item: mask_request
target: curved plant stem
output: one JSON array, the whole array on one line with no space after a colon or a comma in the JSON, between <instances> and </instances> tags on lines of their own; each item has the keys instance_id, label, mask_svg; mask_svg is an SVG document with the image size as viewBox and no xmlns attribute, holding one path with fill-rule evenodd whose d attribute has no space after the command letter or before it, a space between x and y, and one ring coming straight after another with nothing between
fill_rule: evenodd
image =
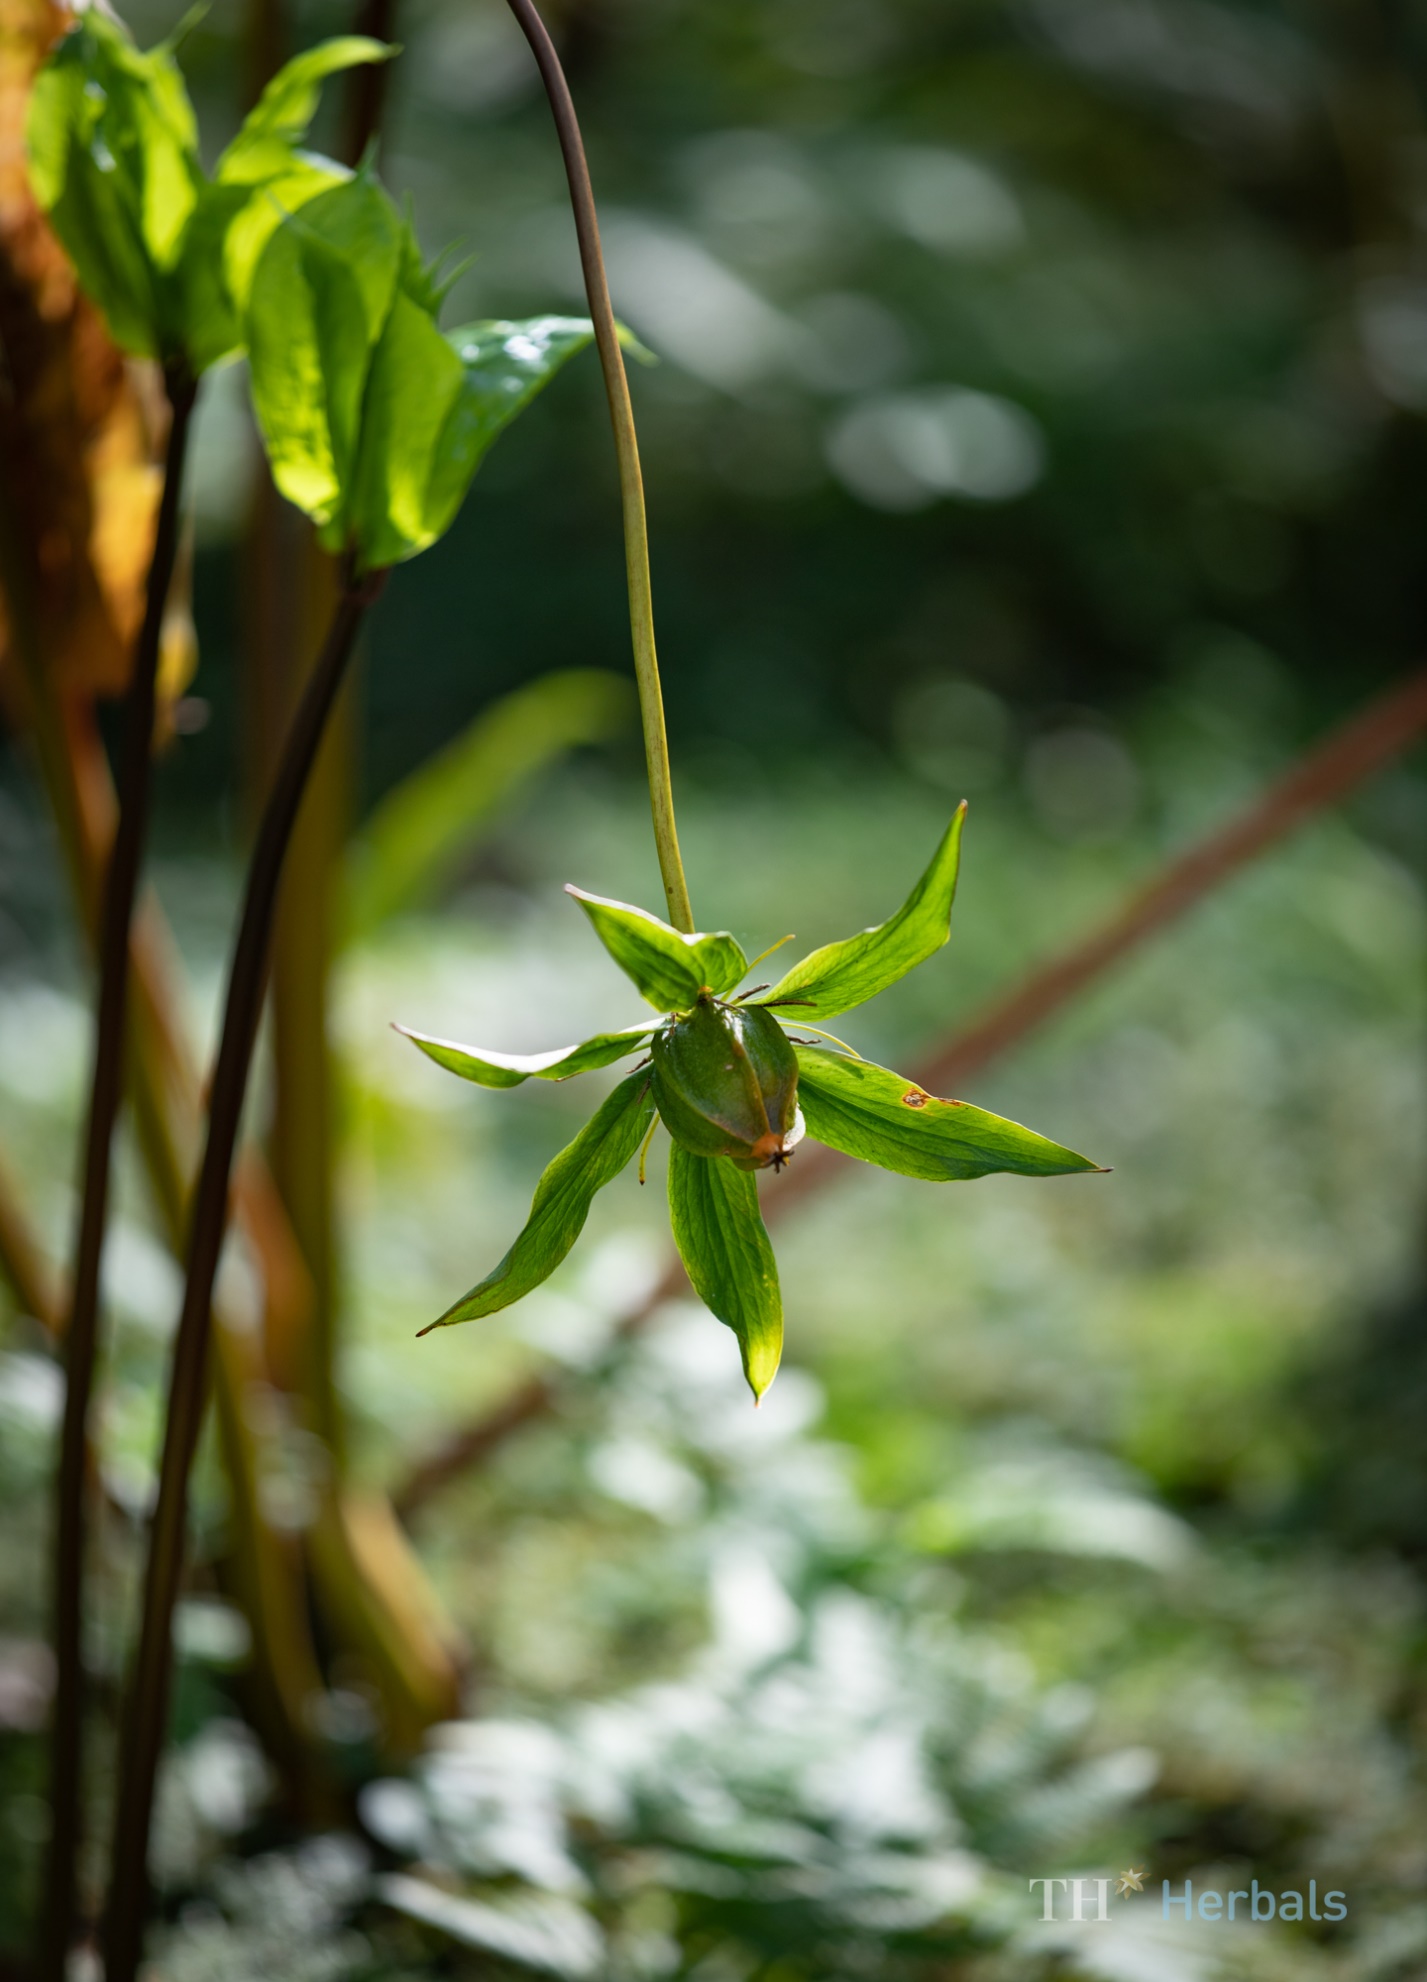
<instances>
[{"instance_id":1,"label":"curved plant stem","mask_svg":"<svg viewBox=\"0 0 1427 1982\"><path fill-rule=\"evenodd\" d=\"M50 1747L51 1827L39 1973L41 1982L63 1982L75 1922L78 1859L82 1832L81 1790L85 1696L82 1643L86 1504L89 1475L89 1414L98 1341L101 1257L108 1210L111 1144L121 1100L129 981L130 931L150 808L152 744L163 620L179 544L181 490L196 383L186 370L174 367L165 376L171 412L162 494L147 584L145 609L127 692L118 822L105 878L99 953L99 990L83 1184L82 1209L65 1346L66 1392L56 1496L54 1621L56 1679Z\"/></svg>"},{"instance_id":2,"label":"curved plant stem","mask_svg":"<svg viewBox=\"0 0 1427 1982\"><path fill-rule=\"evenodd\" d=\"M632 406L605 270L593 193L576 113L559 58L533 0L507 0L533 52L551 106L565 166L587 295L611 414L621 490L631 627L656 846L671 923L684 933L695 927L677 839L666 731L655 644L644 495Z\"/></svg>"},{"instance_id":3,"label":"curved plant stem","mask_svg":"<svg viewBox=\"0 0 1427 1982\"><path fill-rule=\"evenodd\" d=\"M221 1037L211 1090L207 1139L192 1212L185 1292L174 1351L158 1497L150 1536L139 1650L123 1721L108 1914L104 1934L105 1982L134 1982L141 1956L149 1893L147 1858L157 1769L165 1738L171 1667L172 1618L183 1566L189 1476L203 1418L213 1289L226 1226L232 1163L263 998L272 925L284 857L328 714L342 680L366 609L379 593L386 575L382 571L344 585L323 649L295 713L258 830L229 977Z\"/></svg>"}]
</instances>

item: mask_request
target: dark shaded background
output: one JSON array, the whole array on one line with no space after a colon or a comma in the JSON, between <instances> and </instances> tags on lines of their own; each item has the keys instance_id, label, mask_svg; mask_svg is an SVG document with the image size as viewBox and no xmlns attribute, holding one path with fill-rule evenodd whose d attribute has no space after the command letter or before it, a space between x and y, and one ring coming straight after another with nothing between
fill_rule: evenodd
<instances>
[{"instance_id":1,"label":"dark shaded background","mask_svg":"<svg viewBox=\"0 0 1427 1982\"><path fill-rule=\"evenodd\" d=\"M1054 0L1022 5L627 2L551 8L587 126L620 309L664 358L637 378L670 721L681 749L733 753L753 777L833 743L890 751L965 729L971 703L927 692L951 680L984 686L1035 728L1078 706L1115 716L1212 646L1289 690L1292 728L1309 732L1421 655L1427 565L1420 548L1427 382L1427 299L1416 236L1427 170L1418 91L1423 11ZM448 542L395 581L376 623L366 689L365 788L380 792L498 689L572 661L627 667L611 458L594 364L563 378L488 464ZM474 258L449 317L578 307L578 280L553 136L522 43L498 0L403 11L385 158L392 183L412 189L430 248L459 240ZM219 7L192 34L186 61L218 132L234 113L247 54L234 11ZM206 692L221 708L231 693L228 602L239 580L228 543L210 537L201 577ZM938 427L938 394L987 394L1027 460L1005 460L1006 440ZM221 724L178 776L194 794L210 789ZM336 8L299 8L297 39L346 25ZM234 521L237 452L218 507Z\"/></svg>"}]
</instances>

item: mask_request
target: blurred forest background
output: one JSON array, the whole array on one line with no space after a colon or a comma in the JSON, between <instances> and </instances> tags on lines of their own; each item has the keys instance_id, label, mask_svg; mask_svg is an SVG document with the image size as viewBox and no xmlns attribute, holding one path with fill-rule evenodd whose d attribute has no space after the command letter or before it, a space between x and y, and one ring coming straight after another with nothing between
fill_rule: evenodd
<instances>
[{"instance_id":1,"label":"blurred forest background","mask_svg":"<svg viewBox=\"0 0 1427 1982\"><path fill-rule=\"evenodd\" d=\"M502 1252L586 1096L466 1090L418 1059L387 1023L524 1051L631 1017L561 883L658 905L632 698L613 461L597 368L574 364L498 446L447 540L389 585L309 816L275 974L273 1048L251 1123L271 1166L225 1269L224 1300L263 1310L264 1374L229 1328L230 1456L206 1455L159 1850L166 1915L153 1949L164 1982L412 1982L428 1977L929 1978L1404 1982L1427 1973L1427 1379L1422 1062L1427 785L1407 759L1279 846L959 1091L1113 1165L1112 1177L937 1187L840 1170L781 1226L788 1361L755 1417L729 1333L677 1294L647 1309L666 1266L659 1187L622 1179L595 1208L592 1246L509 1316L413 1341ZM867 1054L913 1065L1425 655L1427 475L1427 11L1356 0L569 0L549 8L586 129L618 310L659 359L633 369L683 844L701 927L814 942L891 912L961 796L972 803L951 946L851 1032ZM244 843L313 581L300 536L263 489L237 367L206 390L193 483L196 663L159 774L154 883L176 943L163 968L195 1042L210 1037ZM527 50L500 0L400 0L381 169L415 197L426 246L470 253L446 320L584 307L559 157ZM7 734L0 776L0 1067L4 1156L51 1263L68 1256L89 1045L89 971L25 739ZM0 1951L20 1973L44 1828L45 1521L60 1394L45 1329L0 1290ZM122 1669L178 1286L169 1218L128 1140L105 1275L115 1338L103 1388L103 1572L92 1626L101 1734ZM356 24L344 5L218 0L182 45L212 152L283 54ZM1158 1880L1239 1886L1346 1890L1341 1928L1162 1925ZM313 1676L295 1711L240 1564L273 1540L310 1561L311 1605L289 1619ZM1105 1930L1041 1925L1026 1878L1148 1868ZM176 24L148 0L125 14L143 44ZM274 1334L284 1259L303 1328ZM256 1514L232 1490L236 1449L249 1454ZM429 1463L473 1425L461 1465Z\"/></svg>"}]
</instances>

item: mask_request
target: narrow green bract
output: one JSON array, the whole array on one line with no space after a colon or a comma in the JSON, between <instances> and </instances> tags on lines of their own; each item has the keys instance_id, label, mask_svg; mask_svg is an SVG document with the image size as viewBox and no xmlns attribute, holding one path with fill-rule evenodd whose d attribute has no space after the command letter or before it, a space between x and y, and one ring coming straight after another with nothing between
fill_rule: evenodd
<instances>
[{"instance_id":1,"label":"narrow green bract","mask_svg":"<svg viewBox=\"0 0 1427 1982\"><path fill-rule=\"evenodd\" d=\"M889 988L948 941L950 915L958 876L961 832L966 808L963 803L954 816L932 860L903 907L887 922L813 952L796 965L759 1001L768 1006L788 1002L791 1018L805 1017L810 1023L851 1009Z\"/></svg>"},{"instance_id":2,"label":"narrow green bract","mask_svg":"<svg viewBox=\"0 0 1427 1982\"><path fill-rule=\"evenodd\" d=\"M606 1066L635 1052L650 1039L651 1027L644 1024L617 1032L596 1035L579 1044L535 1055L520 1055L466 1047L397 1025L394 1029L407 1038L439 1066L477 1084L494 1088L513 1087L533 1077L558 1081Z\"/></svg>"},{"instance_id":3,"label":"narrow green bract","mask_svg":"<svg viewBox=\"0 0 1427 1982\"><path fill-rule=\"evenodd\" d=\"M497 1267L433 1324L434 1328L483 1317L513 1304L545 1281L570 1251L583 1228L595 1194L621 1171L636 1152L655 1114L647 1072L635 1072L614 1089L574 1141L555 1157L540 1178L526 1225Z\"/></svg>"},{"instance_id":4,"label":"narrow green bract","mask_svg":"<svg viewBox=\"0 0 1427 1982\"><path fill-rule=\"evenodd\" d=\"M901 1174L932 1181L964 1180L999 1172L1042 1177L1097 1169L1090 1160L1018 1124L967 1104L931 1096L919 1085L875 1064L799 1045L796 1050L800 1074L799 1091L810 1135L828 1146Z\"/></svg>"},{"instance_id":5,"label":"narrow green bract","mask_svg":"<svg viewBox=\"0 0 1427 1982\"><path fill-rule=\"evenodd\" d=\"M668 1193L672 1233L693 1287L705 1304L738 1338L745 1376L757 1400L765 1393L782 1359L783 1317L776 1262L760 1212L755 1178L727 1162L693 1155L675 1142L670 1152Z\"/></svg>"},{"instance_id":6,"label":"narrow green bract","mask_svg":"<svg viewBox=\"0 0 1427 1982\"><path fill-rule=\"evenodd\" d=\"M720 996L732 990L747 971L747 961L739 945L729 933L685 934L642 909L567 886L566 892L580 903L605 947L651 1005L664 1012L692 1009L705 987Z\"/></svg>"}]
</instances>

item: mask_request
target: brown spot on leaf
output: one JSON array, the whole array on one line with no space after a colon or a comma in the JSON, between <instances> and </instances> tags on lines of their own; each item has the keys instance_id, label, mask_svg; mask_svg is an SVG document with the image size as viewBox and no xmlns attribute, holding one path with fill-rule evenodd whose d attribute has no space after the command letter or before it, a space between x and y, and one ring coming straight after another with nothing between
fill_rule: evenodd
<instances>
[{"instance_id":1,"label":"brown spot on leaf","mask_svg":"<svg viewBox=\"0 0 1427 1982\"><path fill-rule=\"evenodd\" d=\"M902 1097L903 1105L914 1108L922 1108L927 1105L930 1098L925 1092L919 1089L914 1088L908 1090Z\"/></svg>"}]
</instances>

